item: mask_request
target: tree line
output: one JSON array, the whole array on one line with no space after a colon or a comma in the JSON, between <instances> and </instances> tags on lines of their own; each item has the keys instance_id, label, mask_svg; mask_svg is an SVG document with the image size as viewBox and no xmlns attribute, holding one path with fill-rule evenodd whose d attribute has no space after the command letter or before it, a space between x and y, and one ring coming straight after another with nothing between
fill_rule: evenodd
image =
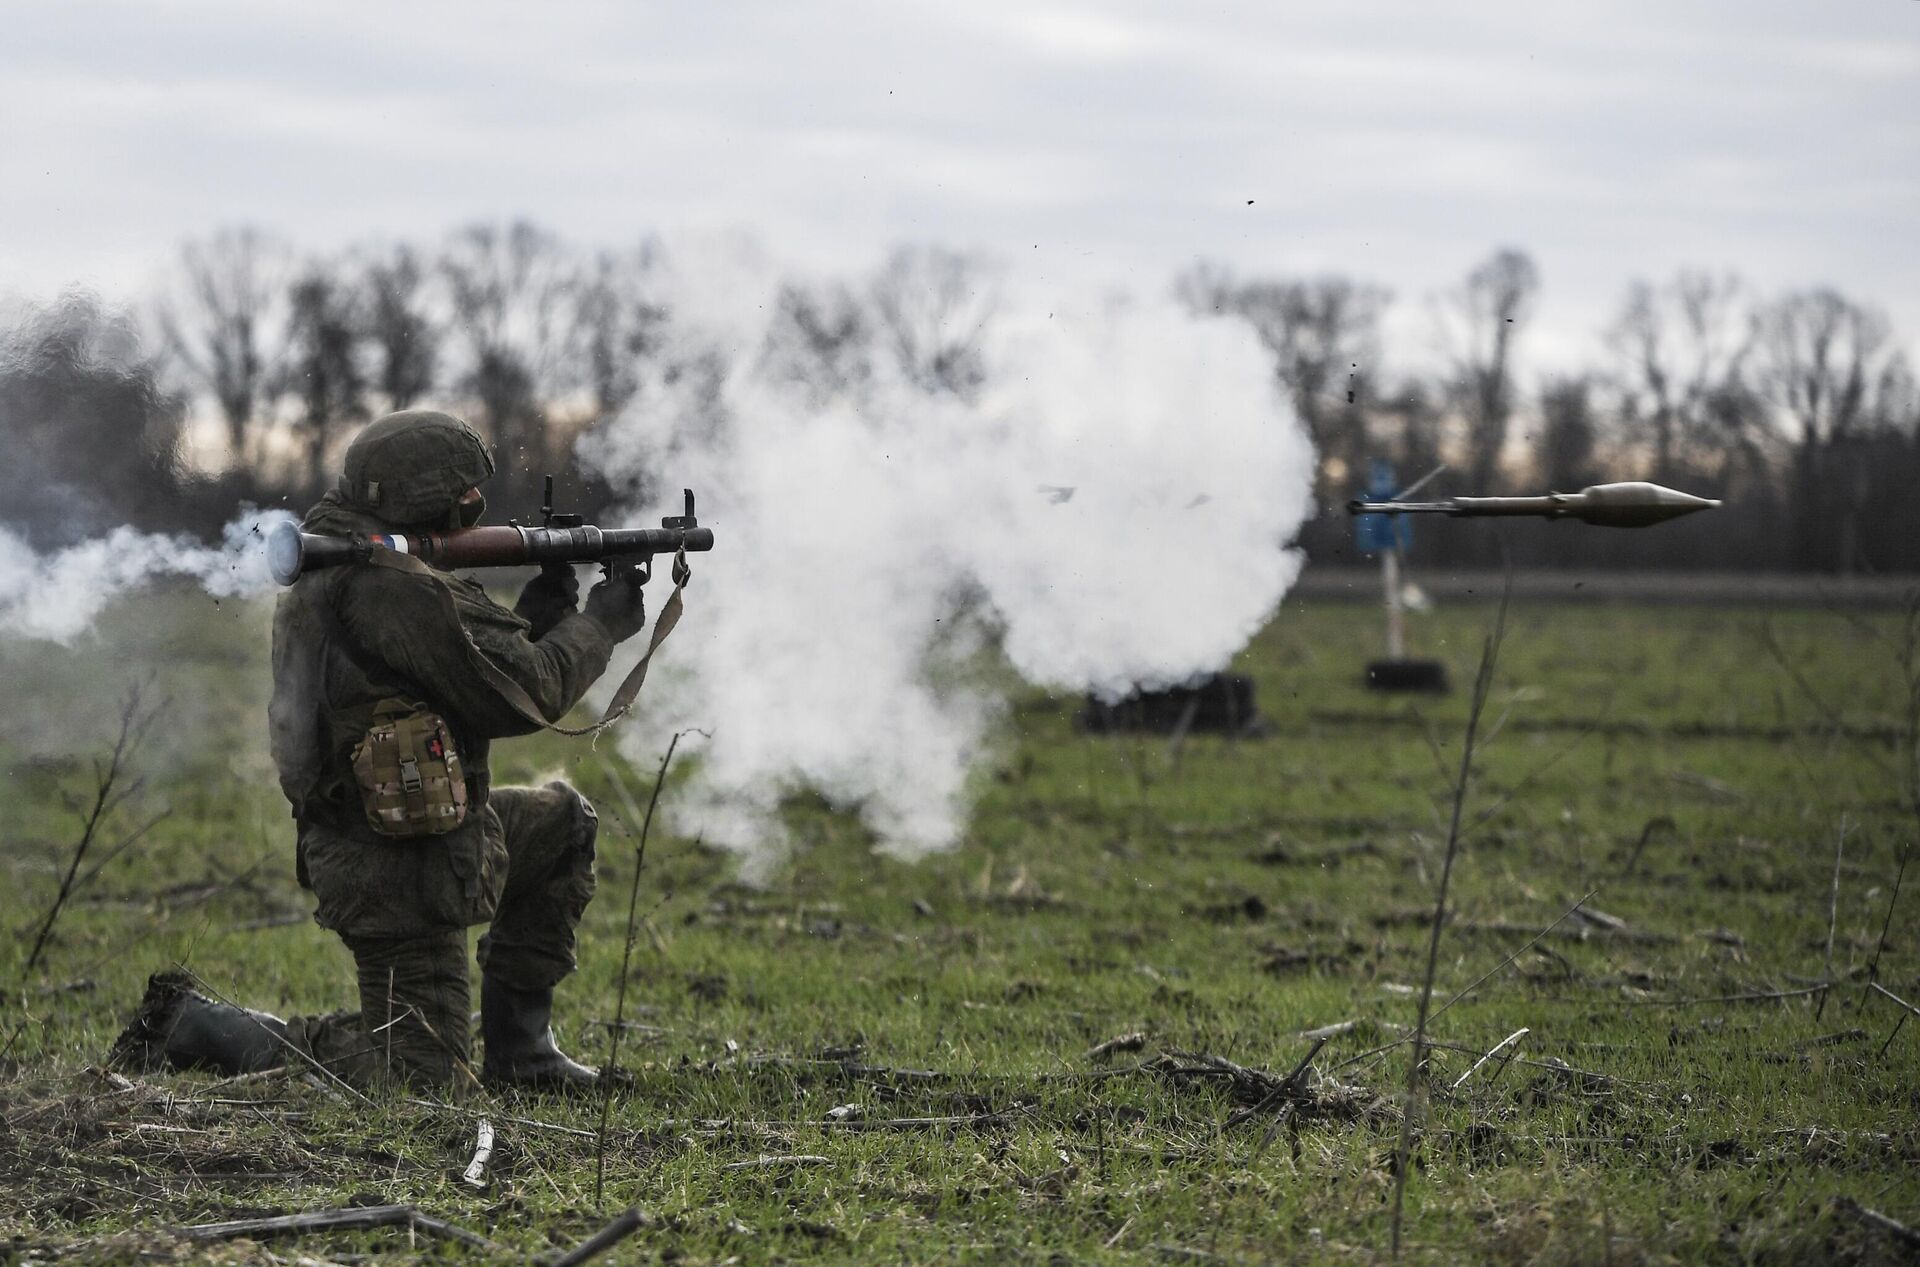
<instances>
[{"instance_id":1,"label":"tree line","mask_svg":"<svg viewBox=\"0 0 1920 1267\"><path fill-rule=\"evenodd\" d=\"M573 460L574 442L629 405L649 381L705 394L719 426L722 384L737 357L822 404L885 380L920 392L971 397L988 382L979 340L996 316L994 269L982 259L934 247L901 247L865 275L784 285L757 347L720 346L688 337L655 240L620 250L581 250L530 221L467 226L435 244L402 243L310 257L256 229L231 229L183 245L163 292L136 309L109 309L81 295L18 311L0 332L0 421L16 459L0 477L7 521L47 545L126 521L151 530L214 531L240 501L302 507L330 485L344 438L379 412L433 402L461 410L489 431L504 459L489 498L517 515L531 513L543 472L567 473L573 504L595 513L634 489L608 487ZM1429 304L1426 320L1444 357L1430 369L1395 372L1382 321L1396 297L1383 286L1344 276L1268 277L1199 264L1174 281L1174 294L1200 318L1244 322L1270 356L1275 382L1315 442L1317 514L1300 535L1312 558L1351 558L1350 526L1340 508L1384 458L1407 480L1445 464L1433 493L1575 489L1607 479L1643 478L1728 500L1725 509L1643 534L1424 525L1415 558L1437 564L1493 563L1864 572L1920 571L1920 389L1884 312L1821 285L1763 296L1731 274L1694 271L1629 283L1583 368L1542 375L1530 368L1525 348L1543 283L1525 251L1499 249ZM187 445L189 419L217 417L220 444Z\"/></svg>"}]
</instances>

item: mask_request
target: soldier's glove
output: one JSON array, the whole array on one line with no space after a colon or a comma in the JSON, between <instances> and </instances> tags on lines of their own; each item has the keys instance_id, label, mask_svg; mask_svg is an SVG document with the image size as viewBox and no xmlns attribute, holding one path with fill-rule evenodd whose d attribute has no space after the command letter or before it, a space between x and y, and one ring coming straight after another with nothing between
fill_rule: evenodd
<instances>
[{"instance_id":1,"label":"soldier's glove","mask_svg":"<svg viewBox=\"0 0 1920 1267\"><path fill-rule=\"evenodd\" d=\"M579 597L579 584L574 566L563 564L547 564L523 589L513 610L532 625L529 638L539 640L565 617L577 609Z\"/></svg>"},{"instance_id":2,"label":"soldier's glove","mask_svg":"<svg viewBox=\"0 0 1920 1267\"><path fill-rule=\"evenodd\" d=\"M617 570L610 578L601 581L590 590L585 606L585 615L599 623L616 643L632 637L644 628L645 614L641 574L630 568Z\"/></svg>"}]
</instances>

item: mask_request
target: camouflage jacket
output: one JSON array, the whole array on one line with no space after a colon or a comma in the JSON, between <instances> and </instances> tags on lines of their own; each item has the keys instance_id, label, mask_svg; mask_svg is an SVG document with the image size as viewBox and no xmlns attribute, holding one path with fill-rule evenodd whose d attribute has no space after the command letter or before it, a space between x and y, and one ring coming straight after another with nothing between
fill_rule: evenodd
<instances>
[{"instance_id":1,"label":"camouflage jacket","mask_svg":"<svg viewBox=\"0 0 1920 1267\"><path fill-rule=\"evenodd\" d=\"M520 686L548 719L559 719L606 669L614 643L601 624L575 611L535 640L529 622L491 600L477 583L448 575L426 576L371 566L344 566L304 575L279 601L274 620L271 737L280 783L305 836L308 825L371 844L384 842L365 824L351 767L351 752L371 723L376 704L393 696L421 702L444 718L461 753L469 788L469 826L486 821L489 742L537 729L475 670L474 653L483 655ZM388 525L342 504L331 492L304 519L306 531L337 535L391 530Z\"/></svg>"}]
</instances>

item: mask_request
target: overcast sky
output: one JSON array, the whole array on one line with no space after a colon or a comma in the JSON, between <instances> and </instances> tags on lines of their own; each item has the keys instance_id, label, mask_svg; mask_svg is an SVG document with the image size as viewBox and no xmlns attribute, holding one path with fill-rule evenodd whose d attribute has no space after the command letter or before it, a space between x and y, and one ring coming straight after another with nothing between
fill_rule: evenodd
<instances>
[{"instance_id":1,"label":"overcast sky","mask_svg":"<svg viewBox=\"0 0 1920 1267\"><path fill-rule=\"evenodd\" d=\"M128 298L150 287L182 238L230 224L257 223L317 251L382 237L429 239L472 219L528 214L581 243L627 244L647 230L747 229L800 269L862 268L903 239L990 250L1024 278L1158 289L1195 258L1265 274L1336 270L1384 283L1400 298L1396 329L1411 341L1426 300L1499 244L1532 251L1545 284L1531 351L1536 364L1587 360L1628 279L1689 265L1736 269L1766 290L1828 282L1890 311L1909 348L1920 343L1920 3L1915 0L1625 0L1054 4L1044 0L698 2L274 4L243 0L125 4L16 1L0 9L0 293L43 295L76 283Z\"/></svg>"}]
</instances>

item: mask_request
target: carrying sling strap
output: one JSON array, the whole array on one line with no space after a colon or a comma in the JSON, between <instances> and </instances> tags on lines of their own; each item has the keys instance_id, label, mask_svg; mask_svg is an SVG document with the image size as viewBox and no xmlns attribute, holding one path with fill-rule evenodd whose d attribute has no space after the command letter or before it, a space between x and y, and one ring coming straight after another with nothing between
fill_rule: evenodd
<instances>
[{"instance_id":1,"label":"carrying sling strap","mask_svg":"<svg viewBox=\"0 0 1920 1267\"><path fill-rule=\"evenodd\" d=\"M676 555L672 571L674 589L655 622L646 651L624 679L598 721L587 727L566 727L547 719L525 689L483 652L458 619L458 609L442 575L416 557L389 550L375 549L367 560L368 564L430 578L449 611L456 627L461 629L469 662L474 669L515 712L538 727L571 736L597 736L630 711L641 690L653 656L679 622L684 609L683 591L690 578L683 547Z\"/></svg>"}]
</instances>

